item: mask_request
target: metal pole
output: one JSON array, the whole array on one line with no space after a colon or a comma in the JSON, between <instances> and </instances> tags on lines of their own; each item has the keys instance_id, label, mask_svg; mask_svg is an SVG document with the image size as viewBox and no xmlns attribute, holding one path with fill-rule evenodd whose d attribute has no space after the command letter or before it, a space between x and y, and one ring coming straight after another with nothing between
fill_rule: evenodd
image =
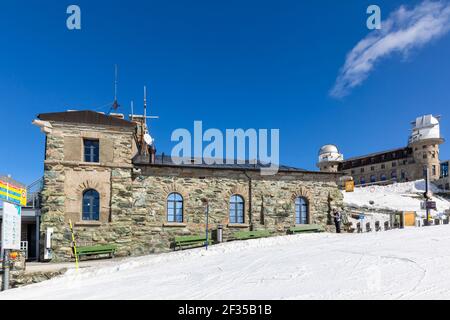
<instances>
[{"instance_id":1,"label":"metal pole","mask_svg":"<svg viewBox=\"0 0 450 320\"><path fill-rule=\"evenodd\" d=\"M73 227L71 220L69 218L69 224L71 232L73 245L74 246L74 250L75 262L76 271L78 271L79 266L78 259L78 255L76 245L75 238L74 234Z\"/></svg>"},{"instance_id":2,"label":"metal pole","mask_svg":"<svg viewBox=\"0 0 450 320\"><path fill-rule=\"evenodd\" d=\"M2 267L3 271L2 280L2 291L8 290L9 288L9 283L10 279L9 274L10 269L9 254L10 249L5 249L4 252Z\"/></svg>"},{"instance_id":3,"label":"metal pole","mask_svg":"<svg viewBox=\"0 0 450 320\"><path fill-rule=\"evenodd\" d=\"M425 185L426 193L425 191L426 205L426 224L428 227L429 223L429 219L430 211L428 204L429 198L429 169L427 166L426 170L425 181L426 187Z\"/></svg>"},{"instance_id":4,"label":"metal pole","mask_svg":"<svg viewBox=\"0 0 450 320\"><path fill-rule=\"evenodd\" d=\"M206 251L208 248L208 230L209 210L209 206L207 201L206 203L205 213L206 215L206 242L205 246L206 244Z\"/></svg>"}]
</instances>

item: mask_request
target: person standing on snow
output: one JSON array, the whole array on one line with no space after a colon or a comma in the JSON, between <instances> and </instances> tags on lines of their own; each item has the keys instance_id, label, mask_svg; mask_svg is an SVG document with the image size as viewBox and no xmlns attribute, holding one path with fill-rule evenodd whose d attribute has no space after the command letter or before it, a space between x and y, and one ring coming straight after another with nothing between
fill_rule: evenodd
<instances>
[{"instance_id":1,"label":"person standing on snow","mask_svg":"<svg viewBox=\"0 0 450 320\"><path fill-rule=\"evenodd\" d=\"M336 229L336 233L341 233L341 214L338 210L334 210L333 215L335 225Z\"/></svg>"}]
</instances>

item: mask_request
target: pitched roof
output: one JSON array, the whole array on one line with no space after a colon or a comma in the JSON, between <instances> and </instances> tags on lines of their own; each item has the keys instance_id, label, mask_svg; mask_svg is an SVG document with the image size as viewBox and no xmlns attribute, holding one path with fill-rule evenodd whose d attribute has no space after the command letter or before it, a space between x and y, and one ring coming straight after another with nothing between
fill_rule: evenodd
<instances>
[{"instance_id":1,"label":"pitched roof","mask_svg":"<svg viewBox=\"0 0 450 320\"><path fill-rule=\"evenodd\" d=\"M106 115L98 112L87 110L81 111L72 111L38 114L38 119L45 121L53 121L71 123L79 123L95 125L102 125L124 127L133 127L136 125L129 121Z\"/></svg>"},{"instance_id":2,"label":"pitched roof","mask_svg":"<svg viewBox=\"0 0 450 320\"><path fill-rule=\"evenodd\" d=\"M178 164L170 155L156 155L154 163L150 163L149 156L137 155L133 158L133 163L136 165L165 166L170 167L178 167L212 169L244 170L259 170L263 168L269 168L270 165L259 162L255 164L247 161L243 164L231 163L233 164L226 164L224 159L223 164L214 163L212 164L205 163L205 159L201 159L202 163L195 163L192 159L192 162ZM305 169L299 168L283 165L279 165L278 171L285 172L319 173L323 174L327 174L326 172L310 171Z\"/></svg>"},{"instance_id":3,"label":"pitched roof","mask_svg":"<svg viewBox=\"0 0 450 320\"><path fill-rule=\"evenodd\" d=\"M407 158L412 152L412 149L409 147L403 147L405 148L400 148L379 152L369 154L361 156L349 158L342 162L340 166L340 170L346 170L363 166L375 164Z\"/></svg>"},{"instance_id":4,"label":"pitched roof","mask_svg":"<svg viewBox=\"0 0 450 320\"><path fill-rule=\"evenodd\" d=\"M352 157L345 160L344 162L353 161L366 158L373 157L390 154L392 153L396 153L403 154L406 150L407 152L411 149L408 147L404 147L400 148L392 149L389 150L378 152L367 154L365 155Z\"/></svg>"}]
</instances>

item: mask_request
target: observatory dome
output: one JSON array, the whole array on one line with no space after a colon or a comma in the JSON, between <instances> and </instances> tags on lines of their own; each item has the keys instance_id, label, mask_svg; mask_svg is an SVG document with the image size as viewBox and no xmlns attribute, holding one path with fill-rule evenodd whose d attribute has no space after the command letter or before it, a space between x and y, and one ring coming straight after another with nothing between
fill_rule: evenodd
<instances>
[{"instance_id":1,"label":"observatory dome","mask_svg":"<svg viewBox=\"0 0 450 320\"><path fill-rule=\"evenodd\" d=\"M327 153L339 153L338 149L336 145L329 144L321 147L319 151L319 155L321 155Z\"/></svg>"},{"instance_id":2,"label":"observatory dome","mask_svg":"<svg viewBox=\"0 0 450 320\"><path fill-rule=\"evenodd\" d=\"M319 163L333 161L343 161L343 156L339 151L336 145L328 144L323 146L322 146L319 151Z\"/></svg>"},{"instance_id":3,"label":"observatory dome","mask_svg":"<svg viewBox=\"0 0 450 320\"><path fill-rule=\"evenodd\" d=\"M439 117L435 117L431 115L427 115L416 118L412 124L413 128L412 129L412 133L408 142L411 143L428 139L440 139L440 132Z\"/></svg>"}]
</instances>

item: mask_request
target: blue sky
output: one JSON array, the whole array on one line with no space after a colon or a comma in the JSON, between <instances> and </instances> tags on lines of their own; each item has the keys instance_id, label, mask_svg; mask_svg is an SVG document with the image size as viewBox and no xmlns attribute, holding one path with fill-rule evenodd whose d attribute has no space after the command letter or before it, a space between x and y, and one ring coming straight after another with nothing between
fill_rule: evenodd
<instances>
[{"instance_id":1,"label":"blue sky","mask_svg":"<svg viewBox=\"0 0 450 320\"><path fill-rule=\"evenodd\" d=\"M2 113L0 131L3 140L0 161L0 173L10 174L17 180L29 183L41 176L43 171L44 135L31 123L37 114L72 109L97 109L105 112L113 98L114 63L119 65L119 99L124 113L129 113L130 100L134 100L136 109L141 108L142 86L147 84L152 100L152 111L161 118L151 122L151 132L156 141L158 152L169 153L174 144L170 139L171 132L178 128L192 129L194 120L203 120L203 128L280 128L280 161L285 164L314 170L319 146L328 143L337 144L346 157L398 147L406 146L411 121L417 116L430 113L442 116L442 133L444 137L450 136L450 117L448 105L450 98L450 36L446 33L420 46L386 55L376 63L367 78L344 97L334 98L330 93L349 52L370 33L366 26L366 9L373 2L359 0L335 1L282 1L82 1L59 1L9 1L0 5L0 35L3 43L0 52L0 100ZM79 4L82 14L82 30L70 32L66 27L66 7L71 4ZM384 20L405 1L377 1ZM441 150L441 159L450 158L448 148L445 143ZM418 5L421 1L407 1L408 6Z\"/></svg>"}]
</instances>

